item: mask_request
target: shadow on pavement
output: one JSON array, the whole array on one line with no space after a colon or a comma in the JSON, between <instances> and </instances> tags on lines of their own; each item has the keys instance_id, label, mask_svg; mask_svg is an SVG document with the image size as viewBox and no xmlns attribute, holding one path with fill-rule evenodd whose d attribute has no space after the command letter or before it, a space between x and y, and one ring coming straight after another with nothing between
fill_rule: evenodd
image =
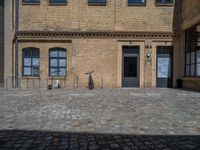
<instances>
[{"instance_id":1,"label":"shadow on pavement","mask_svg":"<svg viewBox=\"0 0 200 150\"><path fill-rule=\"evenodd\" d=\"M89 133L76 133L64 132L42 131L15 130L0 130L0 148L1 150L28 149L32 150L33 149L40 150L45 149L49 150L60 149L67 149L74 150L78 149L82 150L86 149L93 150L103 150L122 149L126 150L139 149L146 149L144 150L151 149L153 150L158 149L169 150L171 149L176 150L180 149L181 150L187 150L192 149L196 150L200 149L200 136L177 135L173 136L163 135L135 135L113 134Z\"/></svg>"}]
</instances>

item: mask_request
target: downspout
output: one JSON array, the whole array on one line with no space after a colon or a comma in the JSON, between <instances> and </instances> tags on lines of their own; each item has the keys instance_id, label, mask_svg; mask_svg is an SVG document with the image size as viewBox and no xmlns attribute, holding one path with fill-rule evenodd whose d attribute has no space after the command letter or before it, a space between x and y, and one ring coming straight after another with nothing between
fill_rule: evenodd
<instances>
[{"instance_id":1,"label":"downspout","mask_svg":"<svg viewBox=\"0 0 200 150\"><path fill-rule=\"evenodd\" d=\"M15 17L16 15L15 22L15 83L17 89L19 86L19 79L18 64L18 40L16 36L17 31L18 33L19 25L19 0L16 0L16 4L15 2L16 8L16 13Z\"/></svg>"}]
</instances>

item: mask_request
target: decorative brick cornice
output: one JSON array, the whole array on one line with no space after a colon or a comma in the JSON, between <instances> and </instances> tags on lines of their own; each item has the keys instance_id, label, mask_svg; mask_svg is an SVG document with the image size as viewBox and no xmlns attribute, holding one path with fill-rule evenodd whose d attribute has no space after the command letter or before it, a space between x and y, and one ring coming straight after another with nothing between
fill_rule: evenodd
<instances>
[{"instance_id":1,"label":"decorative brick cornice","mask_svg":"<svg viewBox=\"0 0 200 150\"><path fill-rule=\"evenodd\" d=\"M58 31L18 31L15 36L15 38L23 40L34 39L44 39L50 40L55 39L53 40L59 39L59 40L63 39L76 38L109 38L124 39L128 39L132 38L137 39L170 39L177 35L171 32L76 32Z\"/></svg>"}]
</instances>

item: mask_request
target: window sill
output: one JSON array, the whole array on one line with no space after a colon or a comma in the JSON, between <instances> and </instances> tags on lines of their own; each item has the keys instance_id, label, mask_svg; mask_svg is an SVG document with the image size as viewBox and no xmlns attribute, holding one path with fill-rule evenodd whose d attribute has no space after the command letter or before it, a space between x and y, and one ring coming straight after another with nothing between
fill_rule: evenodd
<instances>
[{"instance_id":1,"label":"window sill","mask_svg":"<svg viewBox=\"0 0 200 150\"><path fill-rule=\"evenodd\" d=\"M67 76L63 77L53 77L49 76L48 79L51 80L51 79L55 80L59 79L57 80L65 80Z\"/></svg>"},{"instance_id":2,"label":"window sill","mask_svg":"<svg viewBox=\"0 0 200 150\"><path fill-rule=\"evenodd\" d=\"M198 77L183 77L182 80L186 81L190 80L193 81L197 81L195 80L200 81L200 76Z\"/></svg>"}]
</instances>

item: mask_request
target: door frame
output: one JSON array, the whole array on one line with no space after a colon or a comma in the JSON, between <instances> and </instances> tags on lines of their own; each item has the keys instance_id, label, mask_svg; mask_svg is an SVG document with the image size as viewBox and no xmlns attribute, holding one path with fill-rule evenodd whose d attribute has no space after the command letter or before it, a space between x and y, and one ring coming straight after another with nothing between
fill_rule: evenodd
<instances>
[{"instance_id":1,"label":"door frame","mask_svg":"<svg viewBox=\"0 0 200 150\"><path fill-rule=\"evenodd\" d=\"M121 70L122 68L121 73L121 87L124 88L135 88L133 87L137 88L138 87L139 89L140 85L140 46L133 45L135 46L129 45L124 45L122 46L121 61L122 59L121 64ZM129 48L138 49L138 53L134 53L126 54L125 55L129 57L129 56L132 57L137 57L137 75L138 81L137 86L129 86L131 87L127 86L127 87L123 85L124 83L124 51L123 53L124 48L127 48L125 47Z\"/></svg>"}]
</instances>

